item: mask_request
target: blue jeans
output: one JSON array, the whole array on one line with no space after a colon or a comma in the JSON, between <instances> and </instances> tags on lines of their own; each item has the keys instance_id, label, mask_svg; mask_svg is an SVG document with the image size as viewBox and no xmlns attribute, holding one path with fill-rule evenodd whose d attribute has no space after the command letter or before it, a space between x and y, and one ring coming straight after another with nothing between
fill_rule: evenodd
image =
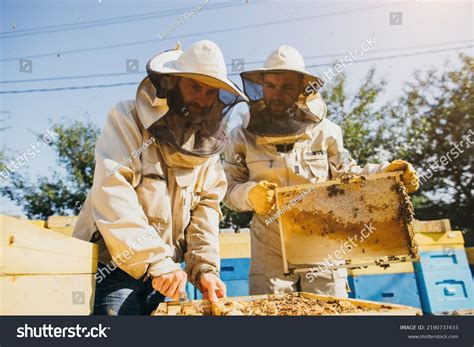
<instances>
[{"instance_id":1,"label":"blue jeans","mask_svg":"<svg viewBox=\"0 0 474 347\"><path fill-rule=\"evenodd\" d=\"M155 291L152 287L151 278L144 282L142 278L136 279L117 267L114 270L99 263L98 272L96 276L96 287L94 309L94 315L150 315L152 311L156 309L159 303L163 302L165 298L163 295Z\"/></svg>"}]
</instances>

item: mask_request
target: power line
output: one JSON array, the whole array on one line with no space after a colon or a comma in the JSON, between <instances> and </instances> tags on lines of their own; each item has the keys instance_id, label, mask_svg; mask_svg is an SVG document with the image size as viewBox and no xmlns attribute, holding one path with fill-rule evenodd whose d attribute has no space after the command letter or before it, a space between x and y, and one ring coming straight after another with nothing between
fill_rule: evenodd
<instances>
[{"instance_id":1,"label":"power line","mask_svg":"<svg viewBox=\"0 0 474 347\"><path fill-rule=\"evenodd\" d=\"M18 83L33 82L37 82L56 81L60 80L79 79L89 78L106 77L111 77L129 75L139 74L146 73L146 71L138 71L136 72L109 73L95 74L85 75L69 76L65 76L45 78L17 80L0 81L0 84Z\"/></svg>"},{"instance_id":2,"label":"power line","mask_svg":"<svg viewBox=\"0 0 474 347\"><path fill-rule=\"evenodd\" d=\"M51 88L31 89L27 90L9 91L0 91L0 94L17 94L26 93L41 92L60 91L67 90L90 89L105 88L122 86L133 85L138 85L138 82L126 82L122 83L107 84L93 85L79 86L63 87Z\"/></svg>"},{"instance_id":3,"label":"power line","mask_svg":"<svg viewBox=\"0 0 474 347\"><path fill-rule=\"evenodd\" d=\"M381 49L369 50L363 54L372 54L382 52L394 51L421 48L432 47L443 46L447 45L464 43L469 42L473 42L474 40L470 39L466 40L462 40L446 42L441 43L429 44L411 46L397 47ZM308 56L304 57L305 60L320 58L344 56L347 54L347 51L342 53L330 53L322 55L318 55ZM259 63L263 63L263 60L258 62L244 62L247 64Z\"/></svg>"},{"instance_id":4,"label":"power line","mask_svg":"<svg viewBox=\"0 0 474 347\"><path fill-rule=\"evenodd\" d=\"M97 85L75 86L69 87L47 88L36 89L22 90L16 90L0 91L0 94L17 94L39 92L45 92L83 89L104 88L133 85L138 85L140 82L123 82L125 83L103 84ZM374 58L360 59L353 61L353 64L366 62L371 61L377 61L386 60L403 57L416 56L436 53L474 47L474 45L467 45L469 46L458 47L443 49L410 53L405 54ZM333 63L328 63L324 64L313 64L306 67L308 68L318 67L325 66L333 66ZM241 73L232 73L227 76L235 76Z\"/></svg>"},{"instance_id":5,"label":"power line","mask_svg":"<svg viewBox=\"0 0 474 347\"><path fill-rule=\"evenodd\" d=\"M73 54L83 52L88 52L107 49L112 49L116 48L133 46L163 41L176 40L176 39L208 35L214 34L262 27L291 22L308 20L318 18L324 18L344 14L359 12L394 5L394 3L386 4L350 10L346 10L325 14L293 18L256 24L247 25L224 29L178 35L171 37L165 37L161 39L152 39L129 42L125 43L77 49L39 54L0 59L0 62L12 61L22 59L41 58L60 55Z\"/></svg>"},{"instance_id":6,"label":"power line","mask_svg":"<svg viewBox=\"0 0 474 347\"><path fill-rule=\"evenodd\" d=\"M8 80L0 81L0 84L23 83L55 81L63 80L80 79L104 77L113 77L120 76L147 73L143 69L142 71L130 72L123 72L107 73L83 75L69 76L64 76L44 78L31 79L15 80ZM473 42L473 40L461 40L457 41L453 41L441 43L399 47L390 48L375 50L370 50L364 54L372 54L381 52L402 50L409 49L431 47L442 46L461 43L469 42ZM343 53L330 53L322 55L318 55L308 56L304 57L305 60L320 58L335 57L343 56L347 55L347 51ZM251 61L249 62L245 61L245 65L261 64L265 61L261 60L259 61ZM326 66L332 64L324 64L320 66ZM230 62L227 66L231 66Z\"/></svg>"},{"instance_id":7,"label":"power line","mask_svg":"<svg viewBox=\"0 0 474 347\"><path fill-rule=\"evenodd\" d=\"M188 11L193 9L188 7L189 8L183 8L164 11L145 13L133 15L107 18L82 22L49 26L39 27L15 31L9 32L0 32L0 39L4 39L22 37L48 33L69 31L101 26L144 20L163 17L170 17L168 16L183 14L183 11ZM230 7L241 6L241 4L223 3L225 4L218 4L205 7L203 11L226 8Z\"/></svg>"},{"instance_id":8,"label":"power line","mask_svg":"<svg viewBox=\"0 0 474 347\"><path fill-rule=\"evenodd\" d=\"M467 45L469 46L457 47L442 49L435 50L420 52L408 53L404 54L396 55L374 58L360 59L353 62L354 63L359 63L371 61L387 60L397 58L413 56L417 56L421 55L430 54L448 51L456 50L461 49L465 49L474 47L474 45ZM315 64L306 66L307 68L316 67L327 66L331 66L335 64L329 63L327 64Z\"/></svg>"}]
</instances>

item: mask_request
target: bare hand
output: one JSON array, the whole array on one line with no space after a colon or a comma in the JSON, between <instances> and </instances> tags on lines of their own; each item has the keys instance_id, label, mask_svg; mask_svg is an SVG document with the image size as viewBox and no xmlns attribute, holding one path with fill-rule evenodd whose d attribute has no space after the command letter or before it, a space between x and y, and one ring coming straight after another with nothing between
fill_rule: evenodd
<instances>
[{"instance_id":1,"label":"bare hand","mask_svg":"<svg viewBox=\"0 0 474 347\"><path fill-rule=\"evenodd\" d=\"M167 297L171 298L175 301L178 301L181 295L185 291L185 287L187 279L187 274L182 270L177 270L170 273L164 274L160 276L153 278L152 285L154 289Z\"/></svg>"},{"instance_id":2,"label":"bare hand","mask_svg":"<svg viewBox=\"0 0 474 347\"><path fill-rule=\"evenodd\" d=\"M218 299L226 296L226 287L224 283L220 279L218 276L212 273L204 273L200 278L200 283L201 289L204 299L207 299L212 302L216 302Z\"/></svg>"}]
</instances>

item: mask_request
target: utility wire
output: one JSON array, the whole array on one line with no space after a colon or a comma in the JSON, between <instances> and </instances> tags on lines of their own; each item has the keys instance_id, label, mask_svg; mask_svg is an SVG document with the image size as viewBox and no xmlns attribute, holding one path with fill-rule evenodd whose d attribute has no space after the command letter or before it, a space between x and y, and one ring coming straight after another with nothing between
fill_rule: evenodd
<instances>
[{"instance_id":1,"label":"utility wire","mask_svg":"<svg viewBox=\"0 0 474 347\"><path fill-rule=\"evenodd\" d=\"M39 27L21 30L0 32L0 39L4 39L22 37L48 33L69 31L72 30L78 30L88 28L122 23L164 17L168 17L182 14L193 9L195 7L186 7L188 8L173 9L165 11L154 12L132 15L100 19L74 23ZM221 9L230 7L241 6L241 4L229 3L222 4L218 4L203 7L203 11L208 10Z\"/></svg>"},{"instance_id":2,"label":"utility wire","mask_svg":"<svg viewBox=\"0 0 474 347\"><path fill-rule=\"evenodd\" d=\"M140 82L123 82L125 83L103 84L95 85L75 86L69 87L47 88L34 89L22 90L14 90L0 91L0 94L20 94L38 92L49 92L53 91L74 90L84 89L103 88L134 85L138 85ZM474 45L467 45L469 46L458 47L452 48L418 52L382 57L353 60L353 64L366 62L371 61L378 61L398 58L402 57L417 56L461 49L472 48ZM334 63L327 63L325 64L313 64L306 67L309 68L324 66L332 66ZM228 76L235 76L241 74L238 72L234 73L228 74Z\"/></svg>"},{"instance_id":3,"label":"utility wire","mask_svg":"<svg viewBox=\"0 0 474 347\"><path fill-rule=\"evenodd\" d=\"M64 76L32 79L12 80L8 80L0 81L0 84L23 83L54 81L64 80L81 79L104 77L111 77L129 75L142 74L147 72L144 70L133 72L122 72L106 73L82 75L70 76ZM371 54L389 51L396 51L410 49L430 47L442 46L460 43L473 42L473 40L461 40L459 41L454 41L435 44L429 44L412 46L398 47L367 51L365 54ZM343 53L330 53L322 55L304 56L305 61L318 58L334 57L338 57L347 55L347 52ZM261 60L259 61L245 61L245 65L261 64L265 62ZM319 66L327 66L332 64L323 64ZM233 66L230 63L226 66Z\"/></svg>"},{"instance_id":4,"label":"utility wire","mask_svg":"<svg viewBox=\"0 0 474 347\"><path fill-rule=\"evenodd\" d=\"M100 50L110 49L133 46L164 41L174 40L184 38L209 35L220 33L251 29L280 24L285 23L292 23L296 21L303 21L318 18L323 18L340 15L364 11L393 5L392 3L368 7L341 11L317 15L294 18L292 17L284 20L280 20L248 25L240 26L218 30L213 30L202 32L197 32L179 35L170 35L161 39L150 39L117 44L92 47L90 48L84 48L38 54L20 56L2 59L0 59L0 62L12 61L22 59L43 58L53 56L79 53L84 52L90 52Z\"/></svg>"}]
</instances>

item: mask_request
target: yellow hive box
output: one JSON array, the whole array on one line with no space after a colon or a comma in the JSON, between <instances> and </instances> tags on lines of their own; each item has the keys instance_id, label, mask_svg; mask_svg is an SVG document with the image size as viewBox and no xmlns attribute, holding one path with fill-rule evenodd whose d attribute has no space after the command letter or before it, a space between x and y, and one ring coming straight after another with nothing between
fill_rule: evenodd
<instances>
[{"instance_id":1,"label":"yellow hive box","mask_svg":"<svg viewBox=\"0 0 474 347\"><path fill-rule=\"evenodd\" d=\"M0 248L1 252L0 263L0 274L4 275L7 274L48 274L95 273L97 269L98 251L98 247L94 244L77 239L68 237L44 228L37 227L28 222L9 217L4 215L0 215Z\"/></svg>"},{"instance_id":2,"label":"yellow hive box","mask_svg":"<svg viewBox=\"0 0 474 347\"><path fill-rule=\"evenodd\" d=\"M364 268L356 268L348 269L348 274L354 276L369 275L378 274L376 275L385 274L410 273L414 273L414 268L412 262L405 262L403 263L395 263L391 264L387 267L373 266L368 266Z\"/></svg>"},{"instance_id":3,"label":"yellow hive box","mask_svg":"<svg viewBox=\"0 0 474 347\"><path fill-rule=\"evenodd\" d=\"M44 220L28 220L28 222L39 227L44 228L46 223L45 222Z\"/></svg>"},{"instance_id":4,"label":"yellow hive box","mask_svg":"<svg viewBox=\"0 0 474 347\"><path fill-rule=\"evenodd\" d=\"M250 233L230 233L228 234L220 234L219 237L220 251L220 255L222 259L233 258L250 258L251 254L250 237Z\"/></svg>"},{"instance_id":5,"label":"yellow hive box","mask_svg":"<svg viewBox=\"0 0 474 347\"><path fill-rule=\"evenodd\" d=\"M415 239L418 245L420 250L443 250L447 245L455 249L460 249L464 248L464 238L462 232L458 231L449 231L444 233L438 232L419 232L415 234Z\"/></svg>"},{"instance_id":6,"label":"yellow hive box","mask_svg":"<svg viewBox=\"0 0 474 347\"><path fill-rule=\"evenodd\" d=\"M0 315L90 315L93 311L95 280L94 274L60 274L56 275L16 275L0 276Z\"/></svg>"},{"instance_id":7,"label":"yellow hive box","mask_svg":"<svg viewBox=\"0 0 474 347\"><path fill-rule=\"evenodd\" d=\"M72 236L73 230L78 217L76 216L50 216L48 219L47 224L47 228L54 231L61 233L68 236Z\"/></svg>"},{"instance_id":8,"label":"yellow hive box","mask_svg":"<svg viewBox=\"0 0 474 347\"><path fill-rule=\"evenodd\" d=\"M312 271L317 264L324 264L327 268L350 267L389 264L420 259L415 239L412 224L412 206L400 180L400 172L373 175L343 180L337 179L321 183L302 185L291 187L277 188L276 193L277 209L282 247L284 273Z\"/></svg>"},{"instance_id":9,"label":"yellow hive box","mask_svg":"<svg viewBox=\"0 0 474 347\"><path fill-rule=\"evenodd\" d=\"M407 316L422 315L422 311L418 308L407 306L362 300L352 299L302 292L299 292L292 295L319 300L326 302L342 301L350 303L357 307L364 308L368 310L360 313L347 313L343 315L380 315ZM211 303L207 300L194 300L190 302L170 302L160 303L158 308L151 314L157 316L171 316L182 315L190 305L195 305L203 311L203 315L221 315L221 310L226 307L226 303L244 303L260 299L265 299L269 297L268 295L257 295L251 296L225 298L220 299L217 303ZM275 294L271 297L279 297L287 294Z\"/></svg>"},{"instance_id":10,"label":"yellow hive box","mask_svg":"<svg viewBox=\"0 0 474 347\"><path fill-rule=\"evenodd\" d=\"M451 227L450 220L448 219L442 219L438 220L434 220L424 221L416 220L413 222L413 226L415 233L422 232L429 232L427 233L436 232L447 232L452 230Z\"/></svg>"},{"instance_id":11,"label":"yellow hive box","mask_svg":"<svg viewBox=\"0 0 474 347\"><path fill-rule=\"evenodd\" d=\"M0 215L0 279L1 283L0 298L0 315L14 314L89 314L91 310L90 302L93 298L94 275L97 271L98 255L98 247L91 243L66 236L50 230L38 227L26 221L16 219L8 216ZM75 292L80 292L83 303L79 300L74 303L71 298Z\"/></svg>"}]
</instances>

